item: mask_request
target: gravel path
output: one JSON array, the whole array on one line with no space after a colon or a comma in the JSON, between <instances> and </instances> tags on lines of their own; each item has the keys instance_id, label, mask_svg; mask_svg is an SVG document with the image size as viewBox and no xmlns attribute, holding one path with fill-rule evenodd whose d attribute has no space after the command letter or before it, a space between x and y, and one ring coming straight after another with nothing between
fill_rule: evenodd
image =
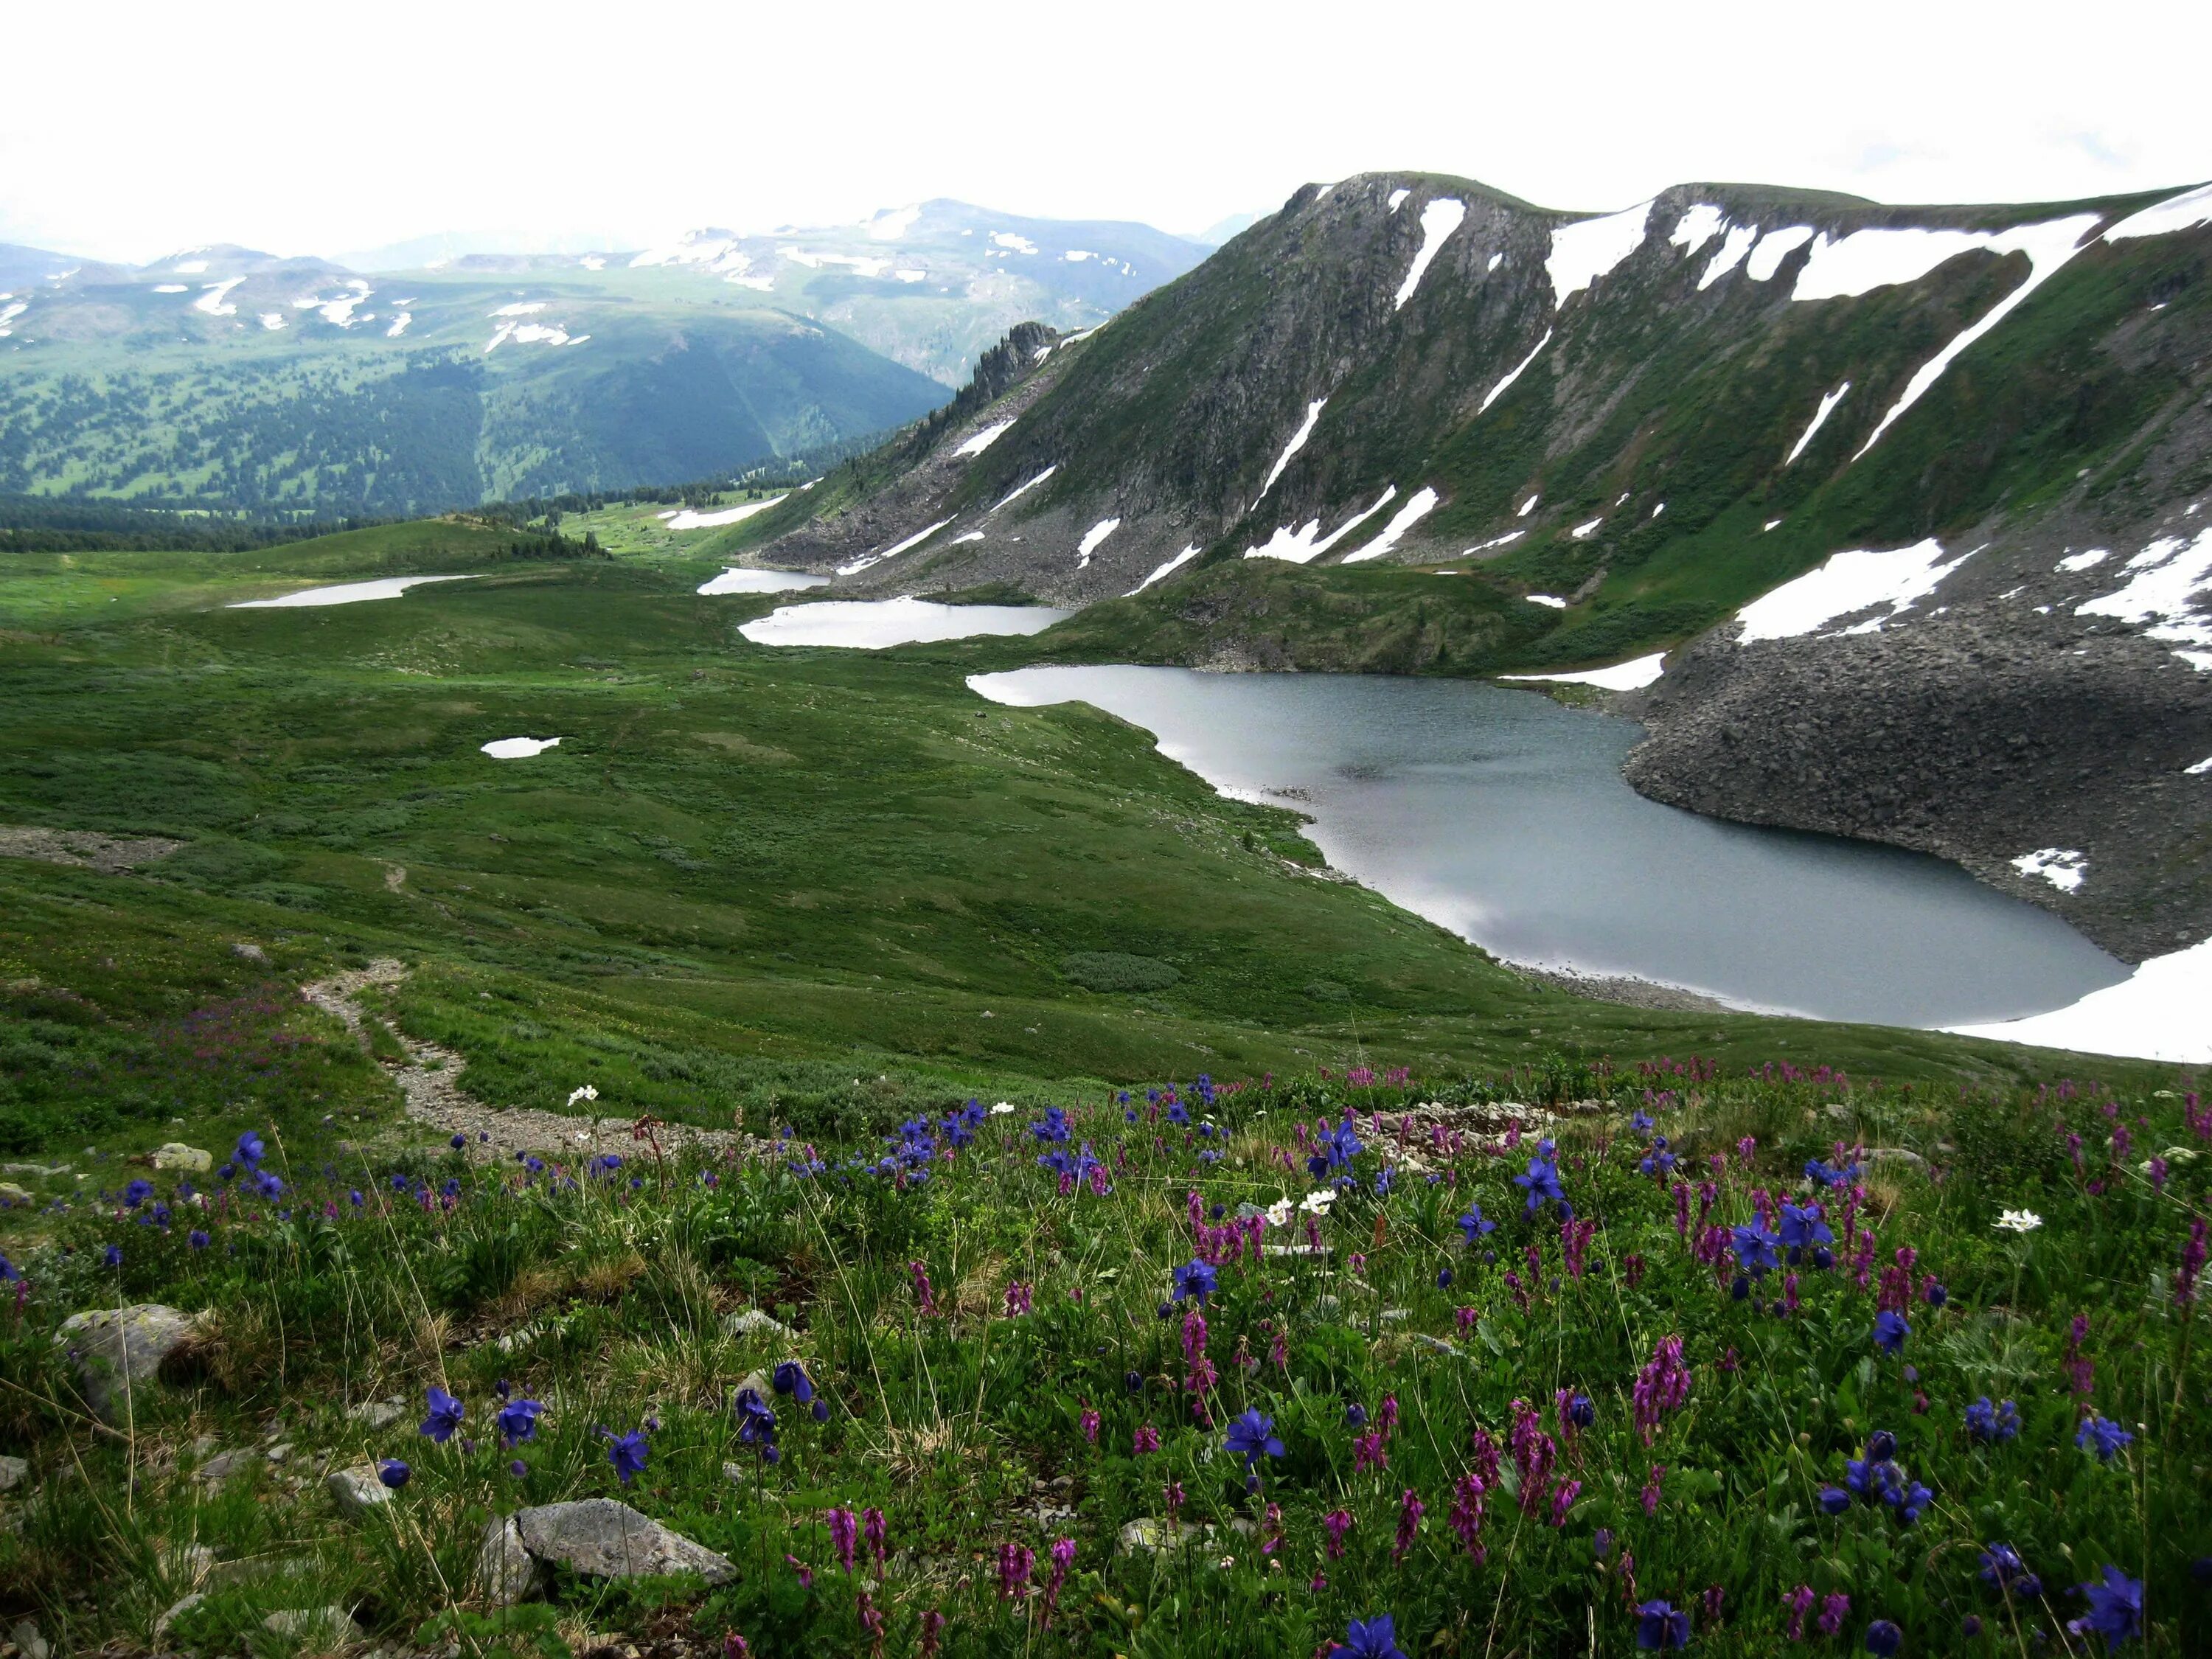
<instances>
[{"instance_id":1,"label":"gravel path","mask_svg":"<svg viewBox=\"0 0 2212 1659\"><path fill-rule=\"evenodd\" d=\"M519 1151L576 1159L612 1151L628 1158L641 1148L633 1120L530 1109L486 1106L461 1090L457 1081L466 1062L452 1050L407 1036L392 1021L365 1014L358 999L365 988L398 985L410 971L398 960L381 957L363 968L302 986L304 1000L361 1033L366 1019L374 1018L406 1053L404 1061L383 1061L401 1091L408 1120L434 1129L441 1136L465 1135L468 1157L477 1162L510 1161ZM658 1124L653 1133L663 1153L672 1154L691 1146L764 1157L776 1152L776 1142L732 1131L700 1128L681 1124Z\"/></svg>"}]
</instances>

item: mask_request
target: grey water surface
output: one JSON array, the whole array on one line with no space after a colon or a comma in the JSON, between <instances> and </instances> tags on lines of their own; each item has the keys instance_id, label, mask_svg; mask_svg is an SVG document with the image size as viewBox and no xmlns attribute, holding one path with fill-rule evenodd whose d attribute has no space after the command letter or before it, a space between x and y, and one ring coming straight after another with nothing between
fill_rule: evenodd
<instances>
[{"instance_id":1,"label":"grey water surface","mask_svg":"<svg viewBox=\"0 0 2212 1659\"><path fill-rule=\"evenodd\" d=\"M1505 960L1594 975L1633 976L1693 989L1746 1008L1925 1028L2040 1013L2128 977L2129 969L2048 912L1996 891L1942 860L1868 843L1712 820L1644 799L1620 777L1620 762L1641 735L1633 721L1559 706L1543 696L1473 682L1362 676L1204 673L1174 668L1068 665L975 676L968 683L984 697L1019 707L1081 700L1152 732L1162 750L1226 793L1310 814L1310 835L1336 868Z\"/></svg>"}]
</instances>

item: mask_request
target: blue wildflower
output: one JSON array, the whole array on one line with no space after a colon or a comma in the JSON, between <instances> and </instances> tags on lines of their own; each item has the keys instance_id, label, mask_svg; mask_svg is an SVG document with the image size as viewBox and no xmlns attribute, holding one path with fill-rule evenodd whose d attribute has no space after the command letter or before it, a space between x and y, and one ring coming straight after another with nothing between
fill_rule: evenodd
<instances>
[{"instance_id":1,"label":"blue wildflower","mask_svg":"<svg viewBox=\"0 0 2212 1659\"><path fill-rule=\"evenodd\" d=\"M378 1477L383 1486L395 1491L404 1486L411 1477L411 1468L405 1462L397 1459L380 1460L377 1467Z\"/></svg>"},{"instance_id":2,"label":"blue wildflower","mask_svg":"<svg viewBox=\"0 0 2212 1659\"><path fill-rule=\"evenodd\" d=\"M189 1248L196 1251L203 1250L208 1248L210 1243L210 1237L205 1231L196 1229L189 1231L187 1241Z\"/></svg>"},{"instance_id":3,"label":"blue wildflower","mask_svg":"<svg viewBox=\"0 0 2212 1659\"><path fill-rule=\"evenodd\" d=\"M1352 1656L1352 1659L1407 1659L1407 1656L1395 1645L1394 1616L1384 1613L1363 1622L1356 1620L1349 1623L1345 1640L1331 1646L1330 1659L1340 1654Z\"/></svg>"},{"instance_id":4,"label":"blue wildflower","mask_svg":"<svg viewBox=\"0 0 2212 1659\"><path fill-rule=\"evenodd\" d=\"M130 1182L125 1188L123 1196L125 1207L135 1209L146 1201L152 1195L154 1189L151 1183L143 1179L137 1179Z\"/></svg>"},{"instance_id":5,"label":"blue wildflower","mask_svg":"<svg viewBox=\"0 0 2212 1659\"><path fill-rule=\"evenodd\" d=\"M2023 1558L2011 1544L2000 1542L1991 1544L1982 1552L1979 1576L1984 1583L2007 1596L2032 1601L2041 1597L2042 1587L2039 1577L2028 1571Z\"/></svg>"},{"instance_id":6,"label":"blue wildflower","mask_svg":"<svg viewBox=\"0 0 2212 1659\"><path fill-rule=\"evenodd\" d=\"M441 1387L431 1385L427 1391L428 1414L417 1432L441 1444L445 1443L459 1428L465 1415L465 1407L460 1401Z\"/></svg>"},{"instance_id":7,"label":"blue wildflower","mask_svg":"<svg viewBox=\"0 0 2212 1659\"><path fill-rule=\"evenodd\" d=\"M1179 1301L1193 1297L1203 1305L1217 1287L1217 1274L1213 1267L1200 1260L1194 1259L1174 1271L1174 1300Z\"/></svg>"},{"instance_id":8,"label":"blue wildflower","mask_svg":"<svg viewBox=\"0 0 2212 1659\"><path fill-rule=\"evenodd\" d=\"M2144 1583L2129 1577L2118 1566L2108 1565L2103 1569L2103 1583L2084 1583L2075 1589L2089 1601L2089 1612L2079 1619L2067 1622L2069 1631L2079 1636L2093 1632L2106 1636L2109 1650L2117 1649L2123 1640L2142 1633Z\"/></svg>"},{"instance_id":9,"label":"blue wildflower","mask_svg":"<svg viewBox=\"0 0 2212 1659\"><path fill-rule=\"evenodd\" d=\"M1911 1334L1911 1328L1901 1314L1886 1310L1878 1314L1872 1334L1874 1343L1885 1353L1896 1354L1901 1348L1904 1342Z\"/></svg>"},{"instance_id":10,"label":"blue wildflower","mask_svg":"<svg viewBox=\"0 0 2212 1659\"><path fill-rule=\"evenodd\" d=\"M511 1400L495 1413L495 1421L506 1444L510 1447L535 1438L538 1419L544 1409L541 1402L529 1399Z\"/></svg>"},{"instance_id":11,"label":"blue wildflower","mask_svg":"<svg viewBox=\"0 0 2212 1659\"><path fill-rule=\"evenodd\" d=\"M2110 1463L2123 1447L2131 1443L2134 1437L2112 1420L2093 1412L2081 1425L2076 1436L2077 1447L2094 1451L2100 1462Z\"/></svg>"},{"instance_id":12,"label":"blue wildflower","mask_svg":"<svg viewBox=\"0 0 2212 1659\"><path fill-rule=\"evenodd\" d=\"M1850 1506L1851 1496L1850 1492L1832 1485L1821 1488L1818 1500L1823 1512L1832 1516L1842 1514Z\"/></svg>"},{"instance_id":13,"label":"blue wildflower","mask_svg":"<svg viewBox=\"0 0 2212 1659\"><path fill-rule=\"evenodd\" d=\"M1225 1437L1226 1450L1245 1458L1248 1488L1257 1488L1256 1464L1261 1455L1279 1458L1285 1455L1284 1444L1273 1433L1273 1419L1255 1408L1247 1410L1231 1421Z\"/></svg>"},{"instance_id":14,"label":"blue wildflower","mask_svg":"<svg viewBox=\"0 0 2212 1659\"><path fill-rule=\"evenodd\" d=\"M234 1159L250 1169L258 1165L265 1155L265 1146L260 1137L252 1130L241 1133L237 1141L234 1154Z\"/></svg>"},{"instance_id":15,"label":"blue wildflower","mask_svg":"<svg viewBox=\"0 0 2212 1659\"><path fill-rule=\"evenodd\" d=\"M119 1244L109 1243L103 1251L103 1262L106 1267L112 1269L119 1268L122 1264L123 1257Z\"/></svg>"},{"instance_id":16,"label":"blue wildflower","mask_svg":"<svg viewBox=\"0 0 2212 1659\"><path fill-rule=\"evenodd\" d=\"M1971 1437L1984 1443L2014 1439L2020 1431L2020 1418L2015 1402L2008 1398L1994 1406L1987 1396L1983 1396L1969 1406L1965 1413L1965 1425Z\"/></svg>"},{"instance_id":17,"label":"blue wildflower","mask_svg":"<svg viewBox=\"0 0 2212 1659\"><path fill-rule=\"evenodd\" d=\"M792 1395L799 1405L808 1405L814 1400L814 1387L802 1366L797 1362L787 1361L778 1364L774 1369L772 1384L776 1394Z\"/></svg>"},{"instance_id":18,"label":"blue wildflower","mask_svg":"<svg viewBox=\"0 0 2212 1659\"><path fill-rule=\"evenodd\" d=\"M1879 1659L1888 1659L1899 1652L1903 1642L1903 1632L1894 1622L1885 1619L1877 1619L1870 1623L1865 1633L1864 1644L1866 1652L1877 1656Z\"/></svg>"},{"instance_id":19,"label":"blue wildflower","mask_svg":"<svg viewBox=\"0 0 2212 1659\"><path fill-rule=\"evenodd\" d=\"M1757 1222L1735 1226L1731 1231L1731 1244L1742 1271L1754 1277L1762 1276L1779 1261L1778 1248L1781 1241L1778 1234Z\"/></svg>"},{"instance_id":20,"label":"blue wildflower","mask_svg":"<svg viewBox=\"0 0 2212 1659\"><path fill-rule=\"evenodd\" d=\"M1524 1173L1513 1177L1513 1183L1523 1189L1527 1195L1525 1213L1533 1217L1544 1201L1565 1203L1565 1195L1559 1180L1556 1164L1551 1161L1546 1151L1552 1144L1547 1141L1540 1144L1539 1152L1531 1158Z\"/></svg>"},{"instance_id":21,"label":"blue wildflower","mask_svg":"<svg viewBox=\"0 0 2212 1659\"><path fill-rule=\"evenodd\" d=\"M1468 1212L1457 1218L1457 1224L1465 1237L1468 1248L1473 1249L1480 1237L1495 1231L1497 1224L1486 1218L1479 1204L1472 1204Z\"/></svg>"},{"instance_id":22,"label":"blue wildflower","mask_svg":"<svg viewBox=\"0 0 2212 1659\"><path fill-rule=\"evenodd\" d=\"M1690 1622L1687 1612L1675 1609L1665 1600L1654 1600L1638 1605L1637 1648L1650 1650L1686 1648L1690 1638Z\"/></svg>"},{"instance_id":23,"label":"blue wildflower","mask_svg":"<svg viewBox=\"0 0 2212 1659\"><path fill-rule=\"evenodd\" d=\"M618 1437L603 1426L597 1431L611 1443L608 1455L622 1486L628 1487L647 1467L649 1445L644 1431L639 1429Z\"/></svg>"}]
</instances>

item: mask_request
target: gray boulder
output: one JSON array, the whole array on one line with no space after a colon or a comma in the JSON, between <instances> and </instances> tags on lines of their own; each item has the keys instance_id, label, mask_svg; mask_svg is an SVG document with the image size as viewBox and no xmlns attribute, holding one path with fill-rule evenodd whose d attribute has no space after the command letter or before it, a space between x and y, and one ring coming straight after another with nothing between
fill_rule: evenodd
<instances>
[{"instance_id":1,"label":"gray boulder","mask_svg":"<svg viewBox=\"0 0 2212 1659\"><path fill-rule=\"evenodd\" d=\"M534 1586L538 1566L524 1541L515 1516L496 1518L488 1527L478 1552L476 1571L477 1591L494 1606L511 1606L525 1598Z\"/></svg>"},{"instance_id":2,"label":"gray boulder","mask_svg":"<svg viewBox=\"0 0 2212 1659\"><path fill-rule=\"evenodd\" d=\"M693 1571L714 1584L732 1577L734 1566L726 1559L671 1531L625 1504L613 1499L598 1498L555 1504L521 1510L513 1519L524 1547L538 1560L561 1565L586 1576L614 1578Z\"/></svg>"},{"instance_id":3,"label":"gray boulder","mask_svg":"<svg viewBox=\"0 0 2212 1659\"><path fill-rule=\"evenodd\" d=\"M9 1492L22 1483L28 1476L29 1466L26 1459L17 1456L0 1456L0 1492Z\"/></svg>"},{"instance_id":4,"label":"gray boulder","mask_svg":"<svg viewBox=\"0 0 2212 1659\"><path fill-rule=\"evenodd\" d=\"M125 1308L81 1312L64 1321L56 1339L70 1349L88 1405L100 1419L112 1422L125 1413L135 1385L154 1377L162 1362L195 1334L194 1317L162 1304L137 1304Z\"/></svg>"},{"instance_id":5,"label":"gray boulder","mask_svg":"<svg viewBox=\"0 0 2212 1659\"><path fill-rule=\"evenodd\" d=\"M393 1492L380 1481L375 1464L367 1463L336 1471L328 1475L325 1485L339 1513L349 1519L359 1519L375 1508L391 1503Z\"/></svg>"}]
</instances>

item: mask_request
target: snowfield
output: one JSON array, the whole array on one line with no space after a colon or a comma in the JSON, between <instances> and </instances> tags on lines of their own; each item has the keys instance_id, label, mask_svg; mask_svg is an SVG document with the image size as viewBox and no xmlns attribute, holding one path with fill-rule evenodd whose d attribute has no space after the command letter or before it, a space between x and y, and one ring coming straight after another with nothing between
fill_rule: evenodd
<instances>
[{"instance_id":1,"label":"snowfield","mask_svg":"<svg viewBox=\"0 0 2212 1659\"><path fill-rule=\"evenodd\" d=\"M1421 212L1422 244L1395 296L1394 309L1401 309L1414 295L1425 274L1445 241L1464 220L1466 213L1464 203L1453 198L1441 198L1426 203Z\"/></svg>"},{"instance_id":2,"label":"snowfield","mask_svg":"<svg viewBox=\"0 0 2212 1659\"><path fill-rule=\"evenodd\" d=\"M2212 526L2189 540L2172 536L2156 538L2121 568L2136 574L2119 590L2075 606L2076 615L2112 617L2144 627L2148 636L2177 647L2195 647L2174 653L2199 671L2212 671Z\"/></svg>"},{"instance_id":3,"label":"snowfield","mask_svg":"<svg viewBox=\"0 0 2212 1659\"><path fill-rule=\"evenodd\" d=\"M665 520L667 529L677 532L721 526L740 522L777 505L787 497L780 495L766 500L702 513L687 509L679 512Z\"/></svg>"},{"instance_id":4,"label":"snowfield","mask_svg":"<svg viewBox=\"0 0 2212 1659\"><path fill-rule=\"evenodd\" d=\"M1825 395L1809 423L1790 452L1784 464L1785 467L1794 464L1805 450L1850 388L1850 382L1847 380L1834 392Z\"/></svg>"},{"instance_id":5,"label":"snowfield","mask_svg":"<svg viewBox=\"0 0 2212 1659\"><path fill-rule=\"evenodd\" d=\"M1739 644L1801 637L1817 633L1835 618L1885 607L1886 614L1842 631L1846 634L1873 633L1930 593L1972 555L1944 562L1945 550L1935 538L1929 538L1899 550L1849 550L1833 555L1817 568L1766 593L1739 611Z\"/></svg>"},{"instance_id":6,"label":"snowfield","mask_svg":"<svg viewBox=\"0 0 2212 1659\"><path fill-rule=\"evenodd\" d=\"M2183 231L2212 222L2212 183L2179 193L2135 214L2108 230L2102 240L2110 242Z\"/></svg>"},{"instance_id":7,"label":"snowfield","mask_svg":"<svg viewBox=\"0 0 2212 1659\"><path fill-rule=\"evenodd\" d=\"M1308 405L1304 418L1276 459L1254 505L1264 499L1292 459L1310 439L1327 400L1325 397L1311 401Z\"/></svg>"},{"instance_id":8,"label":"snowfield","mask_svg":"<svg viewBox=\"0 0 2212 1659\"><path fill-rule=\"evenodd\" d=\"M1080 540L1078 550L1078 568L1086 568L1097 548L1118 528L1121 520L1115 516L1095 523Z\"/></svg>"},{"instance_id":9,"label":"snowfield","mask_svg":"<svg viewBox=\"0 0 2212 1659\"><path fill-rule=\"evenodd\" d=\"M1124 597L1134 597L1164 579L1198 555L1200 550L1195 544L1188 546L1155 569Z\"/></svg>"},{"instance_id":10,"label":"snowfield","mask_svg":"<svg viewBox=\"0 0 2212 1659\"><path fill-rule=\"evenodd\" d=\"M2012 867L2027 878L2041 877L2062 892L2077 891L2085 879L2087 865L2086 856L2078 850L2049 848L2025 854L2011 860Z\"/></svg>"},{"instance_id":11,"label":"snowfield","mask_svg":"<svg viewBox=\"0 0 2212 1659\"><path fill-rule=\"evenodd\" d=\"M974 434L951 453L956 459L981 454L1016 423L1012 418L981 429Z\"/></svg>"},{"instance_id":12,"label":"snowfield","mask_svg":"<svg viewBox=\"0 0 2212 1659\"><path fill-rule=\"evenodd\" d=\"M949 517L933 525L884 550L866 556L848 564L837 567L837 574L847 575L857 574L883 562L903 554L927 539L953 520Z\"/></svg>"},{"instance_id":13,"label":"snowfield","mask_svg":"<svg viewBox=\"0 0 2212 1659\"><path fill-rule=\"evenodd\" d=\"M1952 1034L2190 1066L2212 1063L2212 1023L2204 1014L2212 1006L2212 939L2185 950L2143 962L2125 981L2097 991L2063 1008L2014 1021L1950 1027Z\"/></svg>"},{"instance_id":14,"label":"snowfield","mask_svg":"<svg viewBox=\"0 0 2212 1659\"><path fill-rule=\"evenodd\" d=\"M1543 336L1526 357L1496 383L1485 396L1478 410L1478 414L1484 412L1504 393L1522 374L1552 339L1553 331L1548 327ZM1534 497L1528 505L1533 507ZM1524 507L1522 512L1526 513L1529 508Z\"/></svg>"},{"instance_id":15,"label":"snowfield","mask_svg":"<svg viewBox=\"0 0 2212 1659\"><path fill-rule=\"evenodd\" d=\"M1347 564L1376 559L1392 550L1407 532L1439 503L1440 497L1434 489L1425 487L1410 497L1371 543L1346 556L1343 562Z\"/></svg>"},{"instance_id":16,"label":"snowfield","mask_svg":"<svg viewBox=\"0 0 2212 1659\"><path fill-rule=\"evenodd\" d=\"M1311 520L1294 531L1289 526L1279 526L1267 544L1245 551L1243 558L1276 558L1304 564L1325 554L1395 499L1398 491L1390 484L1371 505L1362 510L1326 537L1320 535L1320 520Z\"/></svg>"},{"instance_id":17,"label":"snowfield","mask_svg":"<svg viewBox=\"0 0 2212 1659\"><path fill-rule=\"evenodd\" d=\"M1554 310L1621 264L1643 241L1652 202L1647 201L1618 213L1558 227L1552 233L1551 251L1546 263L1554 292Z\"/></svg>"},{"instance_id":18,"label":"snowfield","mask_svg":"<svg viewBox=\"0 0 2212 1659\"><path fill-rule=\"evenodd\" d=\"M1661 652L1604 668L1586 671L1543 674L1498 676L1502 681L1585 684L1610 690L1639 690L1656 682L1662 675L1665 653Z\"/></svg>"}]
</instances>

